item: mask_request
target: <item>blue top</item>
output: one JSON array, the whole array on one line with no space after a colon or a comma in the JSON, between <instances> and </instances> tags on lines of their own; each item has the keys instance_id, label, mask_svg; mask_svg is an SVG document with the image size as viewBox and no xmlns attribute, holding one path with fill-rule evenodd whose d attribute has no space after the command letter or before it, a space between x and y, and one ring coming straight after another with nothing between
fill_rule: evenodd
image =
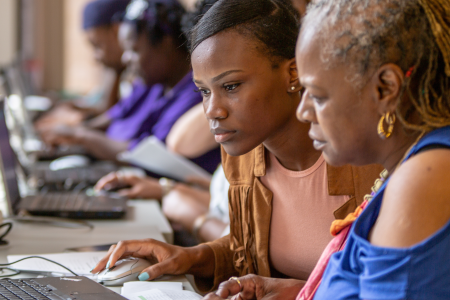
<instances>
[{"instance_id":1,"label":"blue top","mask_svg":"<svg viewBox=\"0 0 450 300\"><path fill-rule=\"evenodd\" d=\"M412 300L417 299L450 299L450 222L434 234L425 240L409 248L385 248L372 245L368 242L368 235L378 217L388 179L353 225L345 249L332 255L314 300L345 299L387 299L391 300L404 299ZM439 145L450 148L450 126L448 126L431 132L422 138L406 157L405 161L426 147L433 145Z\"/></svg>"}]
</instances>

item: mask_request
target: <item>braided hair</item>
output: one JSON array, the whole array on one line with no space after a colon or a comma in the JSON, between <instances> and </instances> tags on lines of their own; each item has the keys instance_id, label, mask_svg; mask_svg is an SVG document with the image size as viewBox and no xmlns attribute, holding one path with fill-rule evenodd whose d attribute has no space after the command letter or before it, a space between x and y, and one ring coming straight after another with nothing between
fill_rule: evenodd
<instances>
[{"instance_id":1,"label":"braided hair","mask_svg":"<svg viewBox=\"0 0 450 300\"><path fill-rule=\"evenodd\" d=\"M450 125L450 2L446 0L318 0L309 5L304 24L312 22L321 28L316 31L323 45L321 59L331 67L333 64L342 63L350 66L352 74L347 79L355 82L355 86L361 88L376 69L385 64L390 63L398 65L406 74L402 91L408 95L407 100L401 100L405 97L399 97L396 114L405 127L416 130L425 131ZM411 121L410 114L417 111L421 121Z\"/></svg>"},{"instance_id":2,"label":"braided hair","mask_svg":"<svg viewBox=\"0 0 450 300\"><path fill-rule=\"evenodd\" d=\"M181 20L186 11L177 0L148 0L148 7L138 16L133 20L126 20L129 22L134 23L138 34L145 33L152 44L155 45L159 44L165 36L170 36L173 38L174 42L179 49L187 52L186 39L185 35L182 34L181 24Z\"/></svg>"}]
</instances>

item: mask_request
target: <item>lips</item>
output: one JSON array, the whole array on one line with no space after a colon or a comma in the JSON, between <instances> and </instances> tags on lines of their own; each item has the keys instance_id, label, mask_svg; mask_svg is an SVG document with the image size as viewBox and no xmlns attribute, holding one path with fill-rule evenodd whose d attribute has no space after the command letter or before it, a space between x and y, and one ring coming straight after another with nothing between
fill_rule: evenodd
<instances>
[{"instance_id":1,"label":"lips","mask_svg":"<svg viewBox=\"0 0 450 300\"><path fill-rule=\"evenodd\" d=\"M215 128L211 128L211 133L213 133L215 137L216 142L219 143L223 143L229 141L233 136L236 132L237 131L234 131L219 127Z\"/></svg>"},{"instance_id":2,"label":"lips","mask_svg":"<svg viewBox=\"0 0 450 300\"><path fill-rule=\"evenodd\" d=\"M326 144L326 142L321 138L313 132L310 129L309 133L309 137L313 140L313 145L316 150L321 151L322 151Z\"/></svg>"}]
</instances>

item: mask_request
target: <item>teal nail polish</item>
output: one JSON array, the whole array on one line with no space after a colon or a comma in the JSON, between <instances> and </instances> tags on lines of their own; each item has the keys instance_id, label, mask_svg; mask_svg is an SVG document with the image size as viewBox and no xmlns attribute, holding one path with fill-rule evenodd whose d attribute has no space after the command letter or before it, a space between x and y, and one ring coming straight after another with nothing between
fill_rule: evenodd
<instances>
[{"instance_id":1,"label":"teal nail polish","mask_svg":"<svg viewBox=\"0 0 450 300\"><path fill-rule=\"evenodd\" d=\"M106 269L109 269L110 267L110 263L109 260L106 266Z\"/></svg>"},{"instance_id":2,"label":"teal nail polish","mask_svg":"<svg viewBox=\"0 0 450 300\"><path fill-rule=\"evenodd\" d=\"M139 275L138 278L140 281L145 281L149 279L149 274L147 273L143 273Z\"/></svg>"},{"instance_id":3,"label":"teal nail polish","mask_svg":"<svg viewBox=\"0 0 450 300\"><path fill-rule=\"evenodd\" d=\"M93 267L89 272L90 272L91 274L94 269Z\"/></svg>"}]
</instances>

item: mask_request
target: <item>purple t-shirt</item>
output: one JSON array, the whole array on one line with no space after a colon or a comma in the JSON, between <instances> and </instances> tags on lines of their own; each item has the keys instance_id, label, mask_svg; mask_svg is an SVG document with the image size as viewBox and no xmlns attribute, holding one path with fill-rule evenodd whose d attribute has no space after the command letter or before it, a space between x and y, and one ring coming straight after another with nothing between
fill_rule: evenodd
<instances>
[{"instance_id":1,"label":"purple t-shirt","mask_svg":"<svg viewBox=\"0 0 450 300\"><path fill-rule=\"evenodd\" d=\"M200 93L195 92L196 87L193 81L192 72L189 72L173 89L164 95L164 87L161 83L148 87L141 83L134 85L132 94L126 99L124 99L111 108L107 113L111 121L106 133L109 138L119 141L129 141L129 149L134 148L140 141L149 136L154 136L165 143L166 138L175 122L186 112L191 108L202 101L202 97ZM217 149L198 158L193 161L212 173L215 169L220 161L220 153Z\"/></svg>"},{"instance_id":2,"label":"purple t-shirt","mask_svg":"<svg viewBox=\"0 0 450 300\"><path fill-rule=\"evenodd\" d=\"M164 142L171 128L178 119L187 111L194 106L202 101L201 95L194 92L195 86L192 80L192 73L190 72L170 91L164 96L164 86L161 84L156 84L149 88L142 84L135 85L131 96L118 103L110 109L107 113L111 121L106 133L108 137L114 140L130 142L130 149L136 145L145 137L153 135Z\"/></svg>"}]
</instances>

